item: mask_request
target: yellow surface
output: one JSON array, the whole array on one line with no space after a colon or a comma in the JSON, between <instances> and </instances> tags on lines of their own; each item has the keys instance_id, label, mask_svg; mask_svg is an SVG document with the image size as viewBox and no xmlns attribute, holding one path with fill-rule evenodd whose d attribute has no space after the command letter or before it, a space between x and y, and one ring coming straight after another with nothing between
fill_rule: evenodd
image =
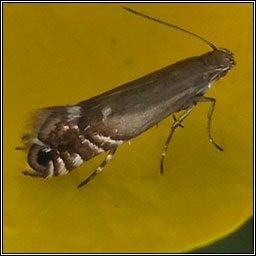
<instances>
[{"instance_id":1,"label":"yellow surface","mask_svg":"<svg viewBox=\"0 0 256 256\"><path fill-rule=\"evenodd\" d=\"M76 186L95 169L106 155L101 155L89 161L68 175L46 180L22 176L21 171L27 169L25 153L13 149L21 145L20 138L26 130L29 118L35 109L57 105L72 104L91 97L182 59L204 53L210 50L208 46L193 37L140 18L121 9L121 4L4 4L4 81L4 134L3 196L4 210L4 252L22 253L93 252L181 252L204 245L221 238L238 227L253 214L252 125L253 70L252 65L252 26L253 4L186 4L125 4L126 6L181 26L201 35L221 47L227 48L234 52L237 65L225 78L214 84L207 96L218 98L211 129L215 140L224 147L224 153L218 152L210 142L206 131L208 103L200 103L184 123L185 129L178 129L174 136L166 158L164 176L159 175L160 156L172 122L171 117L132 141L120 147L115 156L100 175L80 191Z\"/></svg>"}]
</instances>

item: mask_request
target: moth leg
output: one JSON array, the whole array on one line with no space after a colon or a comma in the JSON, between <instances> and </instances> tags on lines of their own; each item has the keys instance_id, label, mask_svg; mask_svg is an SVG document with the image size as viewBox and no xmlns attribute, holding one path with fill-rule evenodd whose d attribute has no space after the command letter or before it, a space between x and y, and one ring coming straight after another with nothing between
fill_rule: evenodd
<instances>
[{"instance_id":1,"label":"moth leg","mask_svg":"<svg viewBox=\"0 0 256 256\"><path fill-rule=\"evenodd\" d=\"M182 126L182 121L188 116L195 106L197 104L195 104L186 109L186 110L177 120L175 116L173 117L175 121L172 126L171 131L167 140L164 147L164 150L162 154L160 169L161 174L163 174L163 167L164 161L169 144L175 129L179 126L183 127Z\"/></svg>"},{"instance_id":2,"label":"moth leg","mask_svg":"<svg viewBox=\"0 0 256 256\"><path fill-rule=\"evenodd\" d=\"M211 121L215 106L216 102L216 99L208 97L202 97L197 100L199 102L211 102L211 106L208 113L208 126L207 128L209 137L211 144L212 142L214 146L221 151L223 151L223 148L216 143L212 137L211 132Z\"/></svg>"},{"instance_id":3,"label":"moth leg","mask_svg":"<svg viewBox=\"0 0 256 256\"><path fill-rule=\"evenodd\" d=\"M95 171L87 178L81 183L78 185L78 189L79 188L85 185L91 180L99 173L103 170L104 166L106 165L108 161L112 159L113 156L117 149L117 147L115 148L109 152L109 153L105 159Z\"/></svg>"},{"instance_id":4,"label":"moth leg","mask_svg":"<svg viewBox=\"0 0 256 256\"><path fill-rule=\"evenodd\" d=\"M28 147L24 146L19 146L21 147L15 147L15 150L24 150Z\"/></svg>"},{"instance_id":5,"label":"moth leg","mask_svg":"<svg viewBox=\"0 0 256 256\"><path fill-rule=\"evenodd\" d=\"M173 118L176 123L177 119L175 115L176 114L173 114ZM178 126L182 128L184 128L184 126L180 123Z\"/></svg>"},{"instance_id":6,"label":"moth leg","mask_svg":"<svg viewBox=\"0 0 256 256\"><path fill-rule=\"evenodd\" d=\"M38 171L34 171L26 170L21 172L23 173L23 174L27 176L38 177L46 178L48 176L46 174Z\"/></svg>"}]
</instances>

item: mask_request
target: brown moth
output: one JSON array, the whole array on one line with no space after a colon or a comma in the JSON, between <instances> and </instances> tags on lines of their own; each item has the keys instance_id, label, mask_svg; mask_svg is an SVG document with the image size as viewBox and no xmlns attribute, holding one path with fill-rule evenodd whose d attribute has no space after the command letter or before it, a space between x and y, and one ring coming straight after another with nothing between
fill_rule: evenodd
<instances>
[{"instance_id":1,"label":"brown moth","mask_svg":"<svg viewBox=\"0 0 256 256\"><path fill-rule=\"evenodd\" d=\"M138 15L184 32L194 36L207 43L213 50L200 56L188 58L149 74L141 78L74 105L51 107L40 110L37 115L32 133L23 137L28 148L27 161L32 170L22 171L26 175L44 178L66 174L93 157L106 151L110 152L100 166L85 180L78 186L80 187L95 177L112 157L120 145L139 135L170 115L183 110L185 111L177 120L174 115L174 121L162 155L161 164L161 173L163 173L163 164L168 146L174 131L190 113L198 102L210 102L211 106L208 115L208 132L210 140L218 149L223 150L213 139L211 135L211 120L215 105L216 99L203 96L214 82L226 75L235 65L233 54L229 50L222 48L218 49L214 44L195 34L179 27L159 20L125 7L124 9Z\"/></svg>"}]
</instances>

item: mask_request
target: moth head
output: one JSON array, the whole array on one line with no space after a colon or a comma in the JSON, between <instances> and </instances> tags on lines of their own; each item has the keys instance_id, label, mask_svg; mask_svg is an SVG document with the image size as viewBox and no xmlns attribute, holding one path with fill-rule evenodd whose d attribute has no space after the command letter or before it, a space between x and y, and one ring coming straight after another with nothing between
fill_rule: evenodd
<instances>
[{"instance_id":1,"label":"moth head","mask_svg":"<svg viewBox=\"0 0 256 256\"><path fill-rule=\"evenodd\" d=\"M209 69L221 72L227 72L235 66L235 62L233 53L227 49L223 48L220 48L220 49L212 51L201 56L204 63Z\"/></svg>"},{"instance_id":2,"label":"moth head","mask_svg":"<svg viewBox=\"0 0 256 256\"><path fill-rule=\"evenodd\" d=\"M224 76L235 66L235 62L233 53L227 49L223 48L221 48L210 52L203 55L201 60L202 60L204 64L207 68L207 71L211 77L211 82L216 81L223 77Z\"/></svg>"},{"instance_id":3,"label":"moth head","mask_svg":"<svg viewBox=\"0 0 256 256\"><path fill-rule=\"evenodd\" d=\"M229 50L224 48L220 48L218 51L219 61L223 66L225 69L225 67L229 69L228 70L232 69L235 65L236 64L234 58L234 54Z\"/></svg>"}]
</instances>

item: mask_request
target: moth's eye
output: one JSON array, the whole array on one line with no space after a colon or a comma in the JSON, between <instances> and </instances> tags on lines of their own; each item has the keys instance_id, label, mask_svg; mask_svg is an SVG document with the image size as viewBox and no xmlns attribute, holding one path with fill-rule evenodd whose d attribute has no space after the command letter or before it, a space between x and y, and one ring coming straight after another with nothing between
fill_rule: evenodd
<instances>
[{"instance_id":1,"label":"moth's eye","mask_svg":"<svg viewBox=\"0 0 256 256\"><path fill-rule=\"evenodd\" d=\"M52 159L51 152L51 151L40 150L38 151L37 160L38 164L43 166L47 166L48 162Z\"/></svg>"}]
</instances>

